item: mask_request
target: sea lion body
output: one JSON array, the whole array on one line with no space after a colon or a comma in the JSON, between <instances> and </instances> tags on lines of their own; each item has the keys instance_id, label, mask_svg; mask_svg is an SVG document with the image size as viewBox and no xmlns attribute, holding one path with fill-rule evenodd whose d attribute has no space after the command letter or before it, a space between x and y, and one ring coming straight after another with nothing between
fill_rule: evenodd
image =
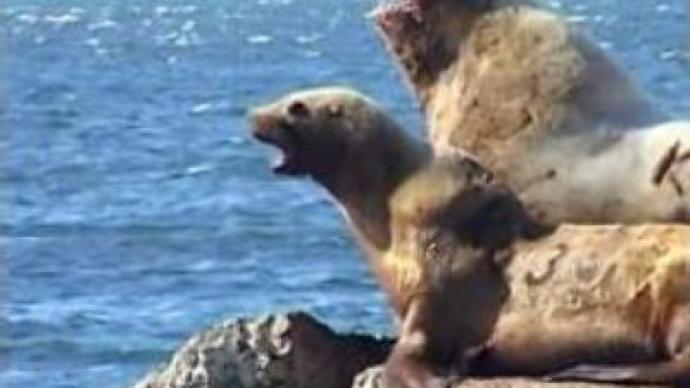
<instances>
[{"instance_id":1,"label":"sea lion body","mask_svg":"<svg viewBox=\"0 0 690 388\"><path fill-rule=\"evenodd\" d=\"M690 122L672 122L648 128L602 134L597 141L579 136L565 136L539 139L526 143L521 150L520 163L510 167L504 164L515 160L509 157L495 164L504 166L497 175L498 179L510 180L514 189L534 217L546 222L566 221L572 223L586 224L664 222L690 223Z\"/></svg>"},{"instance_id":2,"label":"sea lion body","mask_svg":"<svg viewBox=\"0 0 690 388\"><path fill-rule=\"evenodd\" d=\"M389 378L407 386L427 386L446 368L464 366L464 350L479 346L488 339L507 291L493 255L517 235L535 236L547 229L527 218L521 205L510 191L493 181L490 173L472 159L453 156L435 158L429 145L410 137L371 100L353 91L340 88L326 88L293 93L255 110L252 115L254 134L259 140L278 146L285 155L275 170L283 174L309 176L328 190L342 207L354 233L367 254L371 268L401 321L400 338L388 362ZM472 319L466 319L464 306L472 304Z\"/></svg>"},{"instance_id":3,"label":"sea lion body","mask_svg":"<svg viewBox=\"0 0 690 388\"><path fill-rule=\"evenodd\" d=\"M681 153L690 152L690 122L657 124L666 120L615 62L583 33L559 16L523 0L488 1L468 0L410 0L417 7L394 5L378 11L378 22L385 39L422 104L432 142L438 153L465 151L474 155L518 194L533 216L546 222L595 223L688 222L690 176L679 176L676 183L669 181L651 185L658 167L669 150L680 142ZM665 205L638 210L648 205L650 198Z\"/></svg>"},{"instance_id":4,"label":"sea lion body","mask_svg":"<svg viewBox=\"0 0 690 388\"><path fill-rule=\"evenodd\" d=\"M321 109L337 111L337 117L319 117L317 112L310 119L318 136L333 137L328 143L315 141L307 146L329 148L315 152L320 156L298 173L291 168L289 175L308 175L327 189L342 207L353 232L369 257L372 268L398 314L404 316L414 296L429 290L428 269L420 258L433 252L429 245L437 245L443 230L437 224L454 212L454 222L460 223L463 217L476 218L476 210L468 208L467 215L462 214L464 209L448 209L448 214L441 211L459 200L455 197L474 186L477 191L472 199L477 208L487 206L489 200L496 200L503 195L512 197L512 193L492 183L492 175L472 159L456 157L434 157L428 145L409 136L371 100L351 90L342 88L324 88L290 94L269 105L255 109L253 115L255 134L260 140L271 143L265 133L292 120L287 112L296 100L314 112ZM519 229L539 226L522 224L525 220L516 218L514 225L507 222L503 229ZM497 211L521 211L521 205L516 201L498 207ZM329 166L327 171L320 171L326 157L337 159L339 164ZM296 135L304 145L308 142L305 128L301 129L302 135ZM370 111L355 118L354 111L365 109ZM292 148L308 153L305 146L296 146ZM501 237L496 229L497 240L507 240ZM279 148L285 149L284 144L276 144ZM292 155L291 159L301 159Z\"/></svg>"},{"instance_id":5,"label":"sea lion body","mask_svg":"<svg viewBox=\"0 0 690 388\"><path fill-rule=\"evenodd\" d=\"M647 365L690 362L690 227L662 225L624 226L584 226L569 225L561 227L551 235L536 242L519 242L514 247L515 253L506 268L510 291L483 359L476 366L488 375L503 374L540 375L586 364L613 365ZM690 382L690 366L677 380L655 380L651 374L644 376L633 371L623 378L610 380L650 383L669 383Z\"/></svg>"},{"instance_id":6,"label":"sea lion body","mask_svg":"<svg viewBox=\"0 0 690 388\"><path fill-rule=\"evenodd\" d=\"M400 337L385 367L391 387L439 387L445 375L469 373L470 360L479 370L530 373L549 372L583 363L609 360L585 355L609 354L604 341L621 337L635 344L654 340L657 346L651 354L647 348L623 347L621 360L672 362L674 354L682 361L689 344L690 317L683 313L690 305L690 298L687 294L690 226L646 227L561 227L556 230L532 219L512 191L495 179L489 171L470 158L454 155L436 156L427 145L406 135L400 126L370 99L347 89L325 88L290 94L254 111L252 118L256 138L279 147L285 155L277 171L284 174L309 176L326 188L343 208L345 215L369 258L370 265L401 321ZM588 285L593 288L582 291L586 303L599 303L598 307L574 312L569 293ZM539 331L525 326L533 320L547 326L554 342L544 343ZM675 374L666 373L657 379L664 382L690 376L690 367ZM575 333L572 319L557 319L559 313L572 313L585 328ZM603 343L602 348L584 340L580 333L596 333ZM534 359L518 357L525 349L515 349L513 344L535 348ZM625 304L623 296L649 300L648 304ZM563 257L555 257L561 243L566 245ZM609 331L597 332L598 325L611 324ZM547 363L544 354L564 357ZM597 290L609 292L614 296L597 296ZM620 315L627 305L630 315ZM650 376L634 376L641 381Z\"/></svg>"}]
</instances>

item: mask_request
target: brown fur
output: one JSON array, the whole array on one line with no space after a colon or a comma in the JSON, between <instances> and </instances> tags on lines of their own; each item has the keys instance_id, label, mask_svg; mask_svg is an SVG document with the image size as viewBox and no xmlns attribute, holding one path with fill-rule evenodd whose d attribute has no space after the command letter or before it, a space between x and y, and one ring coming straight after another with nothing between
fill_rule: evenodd
<instances>
[{"instance_id":1,"label":"brown fur","mask_svg":"<svg viewBox=\"0 0 690 388\"><path fill-rule=\"evenodd\" d=\"M299 173L308 175L327 188L344 208L347 217L368 254L373 270L402 321L399 339L387 363L387 376L392 387L436 387L442 384L446 375L468 373L468 359L477 372L489 374L538 374L564 371L557 378L668 383L685 382L690 376L690 288L690 226L564 226L554 231L532 221L515 196L472 159L434 156L425 145L411 138L369 99L344 89L320 89L288 95L254 113L253 118L256 137L285 149L286 145L275 142L283 122L296 122L289 114L295 101L305 105L311 113L292 127L302 145L291 145L307 155ZM327 163L308 157L312 153L338 159L338 164ZM337 118L321 112L331 110L337 105ZM623 363L616 369L605 365L611 363Z\"/></svg>"},{"instance_id":2,"label":"brown fur","mask_svg":"<svg viewBox=\"0 0 690 388\"><path fill-rule=\"evenodd\" d=\"M516 254L507 268L511 294L506 302L487 350L474 367L488 375L503 374L538 375L566 370L555 375L560 378L643 383L690 383L690 227L665 225L647 226L562 226L554 234L537 242L519 243L514 246Z\"/></svg>"},{"instance_id":3,"label":"brown fur","mask_svg":"<svg viewBox=\"0 0 690 388\"><path fill-rule=\"evenodd\" d=\"M284 150L299 149L302 155L291 157L299 168L289 168L290 174L306 174L328 189L344 208L345 213L369 258L372 269L402 322L400 338L388 363L391 381L399 380L410 386L425 386L451 366L461 365L465 350L482 344L488 337L506 292L499 268L501 250L518 236L528 237L542 233L546 229L528 220L515 196L492 180L491 174L473 160L457 157L435 158L427 145L404 134L403 130L370 100L349 90L329 88L291 94L253 112L254 133L260 140L277 145ZM289 113L295 102L307 106L310 113L307 119L300 121ZM295 131L299 144L284 144L284 131ZM459 306L474 304L471 320L467 320ZM337 164L310 156L319 155L338 160ZM339 111L337 118L327 114L331 110ZM296 123L288 130L285 123Z\"/></svg>"},{"instance_id":4,"label":"brown fur","mask_svg":"<svg viewBox=\"0 0 690 388\"><path fill-rule=\"evenodd\" d=\"M399 6L385 7L378 12L378 22L385 39L420 100L426 114L431 139L438 153L453 152L459 149L470 152L517 192L534 217L550 223L632 223L677 220L677 214L690 208L690 175L684 172L654 185L655 172L665 154L679 140L682 144L682 152L690 149L690 122L655 125L664 118L650 104L628 76L584 34L557 15L537 7L532 1L412 0L419 5L414 12Z\"/></svg>"}]
</instances>

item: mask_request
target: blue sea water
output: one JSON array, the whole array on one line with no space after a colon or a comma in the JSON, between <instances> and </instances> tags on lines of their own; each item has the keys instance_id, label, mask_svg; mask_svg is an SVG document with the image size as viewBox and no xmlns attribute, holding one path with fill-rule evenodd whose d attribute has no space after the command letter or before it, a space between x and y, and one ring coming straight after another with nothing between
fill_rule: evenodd
<instances>
[{"instance_id":1,"label":"blue sea water","mask_svg":"<svg viewBox=\"0 0 690 388\"><path fill-rule=\"evenodd\" d=\"M294 88L333 83L352 85L376 97L411 130L421 134L421 117L365 15L378 0L220 0L156 1L134 0L7 0L0 5L0 30L4 36L0 150L3 160L1 248L6 254L2 327L0 385L8 387L125 387L138 379L194 331L227 317L298 308L308 310L340 329L386 332L390 327L389 311L339 216L322 191L307 181L278 179L269 172L270 151L250 140L246 119L247 108ZM587 27L672 115L690 116L690 7L685 0L566 0L555 4Z\"/></svg>"}]
</instances>

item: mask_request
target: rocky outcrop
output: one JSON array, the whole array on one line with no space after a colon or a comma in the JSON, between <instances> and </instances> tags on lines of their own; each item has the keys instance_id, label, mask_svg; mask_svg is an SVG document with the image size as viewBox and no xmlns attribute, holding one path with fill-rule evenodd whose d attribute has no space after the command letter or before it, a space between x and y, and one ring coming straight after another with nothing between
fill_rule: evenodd
<instances>
[{"instance_id":1,"label":"rocky outcrop","mask_svg":"<svg viewBox=\"0 0 690 388\"><path fill-rule=\"evenodd\" d=\"M381 367L370 367L384 361L393 342L389 339L362 335L338 334L306 313L297 312L285 314L275 314L256 319L229 320L197 334L190 339L175 352L168 363L155 370L135 384L133 388L350 388L386 388L382 375ZM458 386L464 388L609 388L615 386L577 383L561 384L517 378L508 379L466 380Z\"/></svg>"},{"instance_id":2,"label":"rocky outcrop","mask_svg":"<svg viewBox=\"0 0 690 388\"><path fill-rule=\"evenodd\" d=\"M392 341L361 335L339 335L307 314L297 312L285 314L275 314L256 319L240 319L227 321L194 336L176 351L167 365L151 373L133 387L135 388L246 388L291 387L349 388L354 375L369 366L381 363L387 355Z\"/></svg>"},{"instance_id":3,"label":"rocky outcrop","mask_svg":"<svg viewBox=\"0 0 690 388\"><path fill-rule=\"evenodd\" d=\"M571 382L565 383L561 383L522 378L498 378L494 379L469 379L458 384L457 388L615 388L620 386L608 384L594 384ZM381 367L372 367L361 373L355 378L355 382L352 388L388 388L383 381Z\"/></svg>"}]
</instances>

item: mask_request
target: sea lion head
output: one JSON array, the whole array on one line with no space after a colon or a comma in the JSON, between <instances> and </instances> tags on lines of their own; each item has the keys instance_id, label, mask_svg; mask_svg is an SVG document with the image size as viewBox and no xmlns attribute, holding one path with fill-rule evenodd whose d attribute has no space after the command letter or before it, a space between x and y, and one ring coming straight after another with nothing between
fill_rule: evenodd
<instances>
[{"instance_id":1,"label":"sea lion head","mask_svg":"<svg viewBox=\"0 0 690 388\"><path fill-rule=\"evenodd\" d=\"M322 87L294 92L279 98L275 101L255 109L251 112L250 117L254 137L260 141L277 147L282 155L273 168L274 172L285 175L306 175L319 176L331 174L344 166L356 163L359 158L370 158L367 154L375 153L376 149L369 147L373 141L382 141L396 131L389 130L396 126L375 102L360 93L344 87Z\"/></svg>"},{"instance_id":2,"label":"sea lion head","mask_svg":"<svg viewBox=\"0 0 690 388\"><path fill-rule=\"evenodd\" d=\"M461 30L468 27L470 17L475 14L474 9L487 0L398 0L377 7L372 14L378 28L389 50L400 64L410 82L424 102L426 94L442 71L450 65L457 55L459 44L465 33Z\"/></svg>"},{"instance_id":3,"label":"sea lion head","mask_svg":"<svg viewBox=\"0 0 690 388\"><path fill-rule=\"evenodd\" d=\"M378 26L387 37L395 41L404 40L427 29L435 27L442 29L448 28L444 24L462 22L469 23L491 11L503 7L513 5L535 5L534 0L396 0L379 5L372 13Z\"/></svg>"},{"instance_id":4,"label":"sea lion head","mask_svg":"<svg viewBox=\"0 0 690 388\"><path fill-rule=\"evenodd\" d=\"M442 72L455 62L460 54L462 44L467 38L472 28L479 19L493 10L512 5L532 5L534 0L398 0L378 6L371 14L389 50L400 64L410 82L425 104L430 89Z\"/></svg>"}]
</instances>

